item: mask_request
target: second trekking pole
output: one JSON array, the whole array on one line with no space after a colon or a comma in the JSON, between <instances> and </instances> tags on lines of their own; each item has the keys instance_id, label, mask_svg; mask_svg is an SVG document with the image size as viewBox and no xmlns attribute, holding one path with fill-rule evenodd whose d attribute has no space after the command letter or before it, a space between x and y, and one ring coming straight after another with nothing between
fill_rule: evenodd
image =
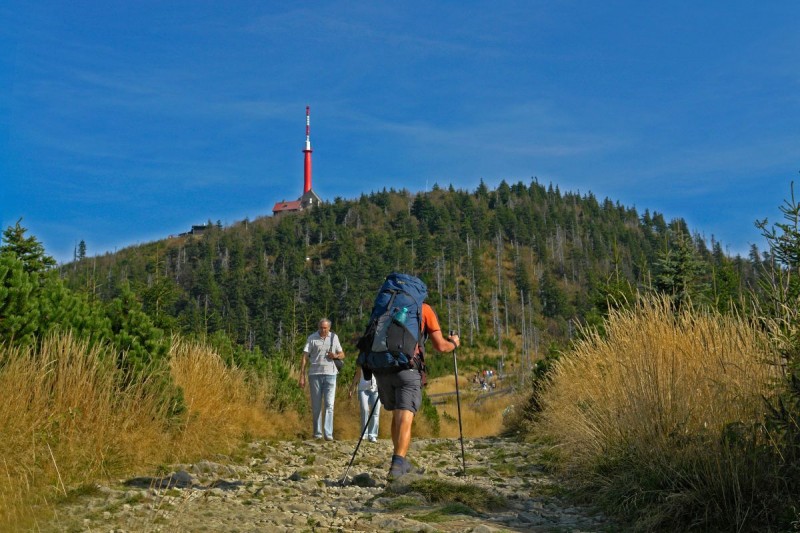
<instances>
[{"instance_id":1,"label":"second trekking pole","mask_svg":"<svg viewBox=\"0 0 800 533\"><path fill-rule=\"evenodd\" d=\"M459 382L457 364L457 348L454 347L453 352L454 368L456 392L458 414L459 430L461 449L463 474L466 475L465 455L464 446L462 424L461 406L460 399ZM456 333L451 330L450 334L451 338Z\"/></svg>"},{"instance_id":2,"label":"second trekking pole","mask_svg":"<svg viewBox=\"0 0 800 533\"><path fill-rule=\"evenodd\" d=\"M379 398L377 398L373 404L366 422L362 430L361 435L342 479L340 483L341 486L344 486L347 478L347 476L356 456L358 450L372 418L377 405L379 402Z\"/></svg>"}]
</instances>

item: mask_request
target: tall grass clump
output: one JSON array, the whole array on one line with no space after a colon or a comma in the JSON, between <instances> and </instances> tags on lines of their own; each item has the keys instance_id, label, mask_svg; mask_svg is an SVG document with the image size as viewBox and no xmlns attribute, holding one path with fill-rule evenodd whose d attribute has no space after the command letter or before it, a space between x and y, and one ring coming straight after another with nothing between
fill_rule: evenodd
<instances>
[{"instance_id":1,"label":"tall grass clump","mask_svg":"<svg viewBox=\"0 0 800 533\"><path fill-rule=\"evenodd\" d=\"M560 457L566 474L597 503L615 515L630 521L637 530L744 530L768 527L776 521L771 495L776 490L769 443L764 427L765 397L769 395L776 379L775 354L765 334L745 318L687 308L677 312L666 297L642 300L630 310L612 310L604 326L605 334L590 332L554 365L549 386L542 394L541 430L559 443Z\"/></svg>"},{"instance_id":2,"label":"tall grass clump","mask_svg":"<svg viewBox=\"0 0 800 533\"><path fill-rule=\"evenodd\" d=\"M175 455L183 458L232 449L246 437L258 437L263 438L295 434L300 427L297 411L282 409L283 403L275 389L281 387L271 376L265 376L227 365L213 349L201 343L188 341L175 337L173 341L170 357L170 364L174 381L182 390L188 414L175 438Z\"/></svg>"},{"instance_id":3,"label":"tall grass clump","mask_svg":"<svg viewBox=\"0 0 800 533\"><path fill-rule=\"evenodd\" d=\"M154 449L162 449L168 419L168 404L155 394L146 379L121 386L124 378L102 346L89 344L68 334L47 336L37 347L0 347L0 389L3 393L0 405L0 530L22 529L36 522L37 516L44 516L56 501L77 487L108 478L142 464L152 464Z\"/></svg>"},{"instance_id":4,"label":"tall grass clump","mask_svg":"<svg viewBox=\"0 0 800 533\"><path fill-rule=\"evenodd\" d=\"M164 381L162 362L157 362L152 369L142 368L133 380L115 347L79 339L68 333L52 333L39 342L23 347L0 347L0 390L4 391L0 405L0 531L30 530L52 518L59 501L92 486L130 474L149 472L168 461L188 461L213 453L230 453L246 438L263 438L296 433L299 425L296 412L276 410L275 386L269 376L260 377L224 363L217 353L204 345L174 338L169 356L171 379L182 390L186 406L177 415L170 400L172 391L153 384Z\"/></svg>"}]
</instances>

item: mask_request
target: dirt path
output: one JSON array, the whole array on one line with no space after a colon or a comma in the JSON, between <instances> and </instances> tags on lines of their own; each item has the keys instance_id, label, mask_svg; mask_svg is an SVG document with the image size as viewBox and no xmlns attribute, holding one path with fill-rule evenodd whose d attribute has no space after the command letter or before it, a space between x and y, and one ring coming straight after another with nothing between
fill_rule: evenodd
<instances>
[{"instance_id":1,"label":"dirt path","mask_svg":"<svg viewBox=\"0 0 800 533\"><path fill-rule=\"evenodd\" d=\"M131 532L136 531L458 531L614 531L610 521L583 508L571 506L559 497L560 489L541 466L539 447L507 439L486 438L465 440L467 476L461 474L461 453L458 439L427 439L415 441L408 458L425 473L408 475L389 485L385 479L392 447L389 440L362 443L345 488L339 484L355 447L355 441L285 441L252 443L236 457L217 457L194 464L173 465L164 477L127 479L111 486L101 486L60 507L57 519L43 530L47 531Z\"/></svg>"}]
</instances>

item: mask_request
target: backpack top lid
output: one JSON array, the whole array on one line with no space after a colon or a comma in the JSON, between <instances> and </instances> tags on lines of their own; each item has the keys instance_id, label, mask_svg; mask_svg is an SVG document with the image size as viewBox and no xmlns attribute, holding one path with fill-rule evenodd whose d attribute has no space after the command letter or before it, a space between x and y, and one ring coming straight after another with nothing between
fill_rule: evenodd
<instances>
[{"instance_id":1,"label":"backpack top lid","mask_svg":"<svg viewBox=\"0 0 800 533\"><path fill-rule=\"evenodd\" d=\"M403 293L407 294L419 309L428 294L427 287L423 281L416 277L408 274L393 272L387 276L378 293L372 312L371 318L375 319L385 312L393 294L398 294ZM400 303L399 299L396 303Z\"/></svg>"},{"instance_id":2,"label":"backpack top lid","mask_svg":"<svg viewBox=\"0 0 800 533\"><path fill-rule=\"evenodd\" d=\"M401 290L407 292L413 296L423 300L427 297L427 285L420 279L412 275L398 272L393 272L386 277L382 289L390 289Z\"/></svg>"}]
</instances>

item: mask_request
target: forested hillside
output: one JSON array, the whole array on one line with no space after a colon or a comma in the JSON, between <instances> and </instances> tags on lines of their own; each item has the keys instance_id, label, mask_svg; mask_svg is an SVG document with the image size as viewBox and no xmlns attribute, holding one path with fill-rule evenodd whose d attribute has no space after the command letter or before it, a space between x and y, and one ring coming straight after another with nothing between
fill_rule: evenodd
<instances>
[{"instance_id":1,"label":"forested hillside","mask_svg":"<svg viewBox=\"0 0 800 533\"><path fill-rule=\"evenodd\" d=\"M320 317L329 316L348 349L365 324L375 291L387 273L396 270L416 274L426 281L443 326L461 331L468 352L520 353L526 362L573 337L578 323L598 323L610 304L623 301L638 290L666 292L679 301L687 298L722 309L740 304L744 288L755 287L753 262L760 259L755 248L748 260L727 257L718 241L709 244L679 219L667 222L660 213L623 206L609 199L599 201L593 194L566 193L536 182L500 185L491 191L483 183L474 191L435 188L425 193L385 190L350 200L338 198L306 213L241 221L227 227L209 222L205 232L140 245L103 256L81 258L61 268L67 285L104 301L131 290L141 301L144 310L159 328L210 339L217 345L241 346L222 351L241 363L294 354Z\"/></svg>"}]
</instances>

